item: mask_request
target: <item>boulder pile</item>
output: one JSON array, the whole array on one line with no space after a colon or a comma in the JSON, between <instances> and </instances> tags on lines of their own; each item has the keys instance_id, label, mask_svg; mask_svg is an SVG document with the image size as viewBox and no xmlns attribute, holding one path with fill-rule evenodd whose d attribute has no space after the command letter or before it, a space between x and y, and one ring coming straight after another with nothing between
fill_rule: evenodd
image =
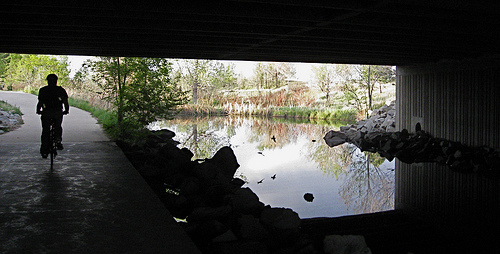
<instances>
[{"instance_id":1,"label":"boulder pile","mask_svg":"<svg viewBox=\"0 0 500 254\"><path fill-rule=\"evenodd\" d=\"M299 229L301 221L297 213L291 209L271 207L260 202L258 197L250 188L244 187L245 181L233 177L239 165L231 147L222 147L211 159L197 160L192 160L193 153L186 148L178 149L178 143L172 139L175 135L172 131L164 130L152 133L142 145L133 145L117 142L130 161L148 183L174 217L185 222L179 222L188 234L203 253L316 253L312 241L301 235Z\"/></svg>"},{"instance_id":2,"label":"boulder pile","mask_svg":"<svg viewBox=\"0 0 500 254\"><path fill-rule=\"evenodd\" d=\"M0 134L2 134L6 132L16 128L22 124L22 116L18 114L14 113L14 111L9 111L11 112L5 111L1 111L0 109Z\"/></svg>"},{"instance_id":3,"label":"boulder pile","mask_svg":"<svg viewBox=\"0 0 500 254\"><path fill-rule=\"evenodd\" d=\"M357 122L356 124L349 125L340 127L340 132L345 134L347 139L351 142L358 146L356 142L360 141L362 133L381 132L392 132L396 131L395 122L396 111L395 106L395 101L392 101L389 105L385 105L380 108L373 111L368 118Z\"/></svg>"},{"instance_id":4,"label":"boulder pile","mask_svg":"<svg viewBox=\"0 0 500 254\"><path fill-rule=\"evenodd\" d=\"M423 162L430 162L442 164L447 166L454 171L468 173L477 173L491 177L500 177L500 149L495 149L487 147L469 147L460 143L439 138L435 138L425 131L421 130L420 125L416 126L415 133L411 133L407 130L395 131L394 122L395 113L394 106L394 102L390 105L374 111L372 115L366 120L359 121L356 125L352 125L341 127L339 131L331 131L326 134L324 138L325 142L331 147L339 145L346 142L354 144L363 151L376 152L391 161L396 157L401 161L409 164Z\"/></svg>"}]
</instances>

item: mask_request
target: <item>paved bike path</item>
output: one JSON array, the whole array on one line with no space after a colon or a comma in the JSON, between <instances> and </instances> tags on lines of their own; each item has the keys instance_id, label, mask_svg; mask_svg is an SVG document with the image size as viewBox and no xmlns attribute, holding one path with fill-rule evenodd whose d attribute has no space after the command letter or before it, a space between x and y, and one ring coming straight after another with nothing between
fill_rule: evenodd
<instances>
[{"instance_id":1,"label":"paved bike path","mask_svg":"<svg viewBox=\"0 0 500 254\"><path fill-rule=\"evenodd\" d=\"M0 99L19 107L23 113L24 124L16 130L0 135L0 228L0 253L200 253L190 239L174 220L149 187L128 161L119 148L105 136L95 119L86 112L75 108L70 108L70 114L64 118L64 127L63 141L65 148L56 158L54 171L50 171L49 160L40 158L39 147L41 129L39 116L35 114L36 96L22 93L0 91Z\"/></svg>"},{"instance_id":2,"label":"paved bike path","mask_svg":"<svg viewBox=\"0 0 500 254\"><path fill-rule=\"evenodd\" d=\"M41 126L40 116L36 114L36 108L37 98L35 95L18 92L14 92L0 91L0 99L7 102L12 105L19 107L23 115L24 124L19 129L0 135L0 142L4 144L7 143L35 143L40 142ZM109 141L108 137L105 135L95 119L87 112L70 106L70 114L63 117L63 142L82 142L105 141Z\"/></svg>"}]
</instances>

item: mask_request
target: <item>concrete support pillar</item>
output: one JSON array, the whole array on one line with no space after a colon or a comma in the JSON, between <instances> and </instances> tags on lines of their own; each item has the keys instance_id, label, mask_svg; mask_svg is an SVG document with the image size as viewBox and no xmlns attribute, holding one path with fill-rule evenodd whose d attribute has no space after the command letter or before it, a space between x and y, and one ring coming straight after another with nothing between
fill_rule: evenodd
<instances>
[{"instance_id":1,"label":"concrete support pillar","mask_svg":"<svg viewBox=\"0 0 500 254\"><path fill-rule=\"evenodd\" d=\"M415 132L415 124L420 123L423 129L435 137L444 138L471 146L485 146L500 148L500 58L496 58L413 66L397 66L397 129L407 128L410 132ZM479 231L498 226L498 217L500 201L500 179L489 179L482 176L452 172L445 167L433 164L424 164L410 165L397 161L396 182L396 208L416 211L435 219L446 226L454 225L463 229L470 227Z\"/></svg>"}]
</instances>

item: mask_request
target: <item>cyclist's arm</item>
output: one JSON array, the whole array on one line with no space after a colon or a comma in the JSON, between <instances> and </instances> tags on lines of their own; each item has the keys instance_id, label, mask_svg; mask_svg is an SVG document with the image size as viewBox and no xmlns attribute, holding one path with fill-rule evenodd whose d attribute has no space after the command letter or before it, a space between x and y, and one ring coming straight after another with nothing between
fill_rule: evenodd
<instances>
[{"instance_id":1,"label":"cyclist's arm","mask_svg":"<svg viewBox=\"0 0 500 254\"><path fill-rule=\"evenodd\" d=\"M42 104L39 100L36 106L36 112L37 114L41 114Z\"/></svg>"},{"instance_id":2,"label":"cyclist's arm","mask_svg":"<svg viewBox=\"0 0 500 254\"><path fill-rule=\"evenodd\" d=\"M36 112L37 114L41 114L43 106L42 100L43 100L45 93L44 94L44 89L41 88L39 91L38 100L36 107Z\"/></svg>"},{"instance_id":3,"label":"cyclist's arm","mask_svg":"<svg viewBox=\"0 0 500 254\"><path fill-rule=\"evenodd\" d=\"M59 86L58 88L60 89L60 97L62 100L62 101L64 108L63 114L69 114L69 106L68 97L67 93L65 89Z\"/></svg>"},{"instance_id":4,"label":"cyclist's arm","mask_svg":"<svg viewBox=\"0 0 500 254\"><path fill-rule=\"evenodd\" d=\"M68 114L69 112L69 104L68 99L67 97L63 99L64 110L63 112L64 114Z\"/></svg>"}]
</instances>

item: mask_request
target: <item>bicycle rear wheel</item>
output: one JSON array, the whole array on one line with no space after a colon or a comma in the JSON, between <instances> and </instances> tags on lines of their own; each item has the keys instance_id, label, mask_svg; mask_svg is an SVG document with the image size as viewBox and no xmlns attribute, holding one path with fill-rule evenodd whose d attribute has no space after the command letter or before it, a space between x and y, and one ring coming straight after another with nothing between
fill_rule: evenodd
<instances>
[{"instance_id":1,"label":"bicycle rear wheel","mask_svg":"<svg viewBox=\"0 0 500 254\"><path fill-rule=\"evenodd\" d=\"M51 151L50 154L50 170L53 170L54 159L55 155L53 151Z\"/></svg>"},{"instance_id":2,"label":"bicycle rear wheel","mask_svg":"<svg viewBox=\"0 0 500 254\"><path fill-rule=\"evenodd\" d=\"M54 160L57 154L57 146L55 136L55 132L53 119L50 125L50 132L49 138L50 148L49 152L50 154L50 169L52 172L54 164Z\"/></svg>"}]
</instances>

